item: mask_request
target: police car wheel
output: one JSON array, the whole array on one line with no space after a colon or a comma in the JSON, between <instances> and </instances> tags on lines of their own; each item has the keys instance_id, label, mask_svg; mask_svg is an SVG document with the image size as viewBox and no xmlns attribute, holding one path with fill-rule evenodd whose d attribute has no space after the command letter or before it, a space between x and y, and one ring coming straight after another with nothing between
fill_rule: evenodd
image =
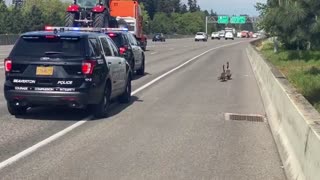
<instances>
[{"instance_id":1,"label":"police car wheel","mask_svg":"<svg viewBox=\"0 0 320 180\"><path fill-rule=\"evenodd\" d=\"M143 54L143 56L142 63L140 69L137 70L137 75L144 75L145 73L145 58Z\"/></svg>"},{"instance_id":2,"label":"police car wheel","mask_svg":"<svg viewBox=\"0 0 320 180\"><path fill-rule=\"evenodd\" d=\"M96 118L103 118L107 117L110 104L110 97L111 91L110 93L111 88L108 86L106 86L104 94L100 102L98 103L100 104L93 105L91 106L93 113Z\"/></svg>"},{"instance_id":3,"label":"police car wheel","mask_svg":"<svg viewBox=\"0 0 320 180\"><path fill-rule=\"evenodd\" d=\"M119 102L122 103L129 103L131 100L131 78L129 75L127 82L125 91L119 98Z\"/></svg>"}]
</instances>

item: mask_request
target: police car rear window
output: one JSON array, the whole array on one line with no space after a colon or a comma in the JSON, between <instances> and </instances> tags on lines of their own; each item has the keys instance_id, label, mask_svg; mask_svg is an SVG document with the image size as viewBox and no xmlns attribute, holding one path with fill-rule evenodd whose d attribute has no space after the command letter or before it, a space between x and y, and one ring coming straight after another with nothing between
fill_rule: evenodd
<instances>
[{"instance_id":1,"label":"police car rear window","mask_svg":"<svg viewBox=\"0 0 320 180\"><path fill-rule=\"evenodd\" d=\"M85 54L84 44L84 40L78 37L58 37L49 35L47 36L35 36L33 37L29 36L21 37L16 44L12 51L11 55L14 56L40 57L47 56L70 57L77 57L84 56Z\"/></svg>"},{"instance_id":2,"label":"police car rear window","mask_svg":"<svg viewBox=\"0 0 320 180\"><path fill-rule=\"evenodd\" d=\"M122 38L120 34L114 33L108 33L108 35L115 43L118 47L121 47L123 44Z\"/></svg>"}]
</instances>

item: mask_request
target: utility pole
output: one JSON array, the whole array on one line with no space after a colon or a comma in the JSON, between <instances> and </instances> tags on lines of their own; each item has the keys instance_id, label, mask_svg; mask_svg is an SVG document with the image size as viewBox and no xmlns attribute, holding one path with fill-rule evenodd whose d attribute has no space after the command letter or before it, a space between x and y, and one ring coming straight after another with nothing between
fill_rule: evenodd
<instances>
[{"instance_id":1,"label":"utility pole","mask_svg":"<svg viewBox=\"0 0 320 180\"><path fill-rule=\"evenodd\" d=\"M208 33L208 16L206 16L205 22L206 34Z\"/></svg>"}]
</instances>

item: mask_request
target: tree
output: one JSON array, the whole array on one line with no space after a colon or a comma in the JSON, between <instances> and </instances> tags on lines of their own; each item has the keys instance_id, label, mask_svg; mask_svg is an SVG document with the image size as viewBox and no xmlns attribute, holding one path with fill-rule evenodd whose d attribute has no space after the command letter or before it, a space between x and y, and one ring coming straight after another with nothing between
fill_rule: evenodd
<instances>
[{"instance_id":1,"label":"tree","mask_svg":"<svg viewBox=\"0 0 320 180\"><path fill-rule=\"evenodd\" d=\"M152 24L151 28L152 32L161 32L166 34L170 33L172 29L171 28L173 27L172 22L168 16L167 14L163 13L156 13L152 22Z\"/></svg>"},{"instance_id":2,"label":"tree","mask_svg":"<svg viewBox=\"0 0 320 180\"><path fill-rule=\"evenodd\" d=\"M210 12L210 16L217 16L217 13L215 12L211 9Z\"/></svg>"},{"instance_id":3,"label":"tree","mask_svg":"<svg viewBox=\"0 0 320 180\"><path fill-rule=\"evenodd\" d=\"M148 34L150 31L150 26L151 20L149 15L145 8L144 4L142 3L140 4L143 18L143 26L144 24L143 29L144 33Z\"/></svg>"},{"instance_id":4,"label":"tree","mask_svg":"<svg viewBox=\"0 0 320 180\"><path fill-rule=\"evenodd\" d=\"M23 32L23 28L25 27L26 21L25 22L23 14L20 8L12 8L8 13L8 15L5 22L6 22L7 30L6 28L7 33L12 33L19 34Z\"/></svg>"},{"instance_id":5,"label":"tree","mask_svg":"<svg viewBox=\"0 0 320 180\"><path fill-rule=\"evenodd\" d=\"M39 30L43 29L45 25L44 22L44 17L42 11L35 5L33 5L30 10L31 11L26 12L25 18L28 19L28 23L26 23L23 29L24 33L26 31L32 31Z\"/></svg>"},{"instance_id":6,"label":"tree","mask_svg":"<svg viewBox=\"0 0 320 180\"><path fill-rule=\"evenodd\" d=\"M196 12L197 10L197 0L188 0L189 11L192 12Z\"/></svg>"},{"instance_id":7,"label":"tree","mask_svg":"<svg viewBox=\"0 0 320 180\"><path fill-rule=\"evenodd\" d=\"M187 13L188 11L186 3L185 5L184 3L181 7L181 13Z\"/></svg>"},{"instance_id":8,"label":"tree","mask_svg":"<svg viewBox=\"0 0 320 180\"><path fill-rule=\"evenodd\" d=\"M199 5L197 5L196 11L201 11L201 9Z\"/></svg>"},{"instance_id":9,"label":"tree","mask_svg":"<svg viewBox=\"0 0 320 180\"><path fill-rule=\"evenodd\" d=\"M1 34L8 32L6 31L7 27L6 22L6 18L8 15L8 9L3 0L0 0L0 13L1 11L0 16L0 34Z\"/></svg>"},{"instance_id":10,"label":"tree","mask_svg":"<svg viewBox=\"0 0 320 180\"><path fill-rule=\"evenodd\" d=\"M157 0L141 0L140 3L143 3L145 7L145 9L148 13L151 19L155 18L154 17L155 12L156 14L157 8Z\"/></svg>"},{"instance_id":11,"label":"tree","mask_svg":"<svg viewBox=\"0 0 320 180\"><path fill-rule=\"evenodd\" d=\"M209 16L210 15L208 11L206 9L204 12L206 16Z\"/></svg>"},{"instance_id":12,"label":"tree","mask_svg":"<svg viewBox=\"0 0 320 180\"><path fill-rule=\"evenodd\" d=\"M260 17L261 21L258 23L258 27L265 30L269 35L278 37L278 38L287 49L303 49L320 48L320 42L319 40L320 36L320 21L318 17L320 14L320 1L314 0L285 0L287 1L279 0L268 0L266 4L258 3L255 8L260 12Z\"/></svg>"}]
</instances>

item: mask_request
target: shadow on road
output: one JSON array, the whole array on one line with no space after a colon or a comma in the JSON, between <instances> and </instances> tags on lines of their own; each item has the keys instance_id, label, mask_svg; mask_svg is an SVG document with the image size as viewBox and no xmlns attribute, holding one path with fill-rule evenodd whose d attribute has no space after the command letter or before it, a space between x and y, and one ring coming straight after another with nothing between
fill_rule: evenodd
<instances>
[{"instance_id":1,"label":"shadow on road","mask_svg":"<svg viewBox=\"0 0 320 180\"><path fill-rule=\"evenodd\" d=\"M16 116L17 119L22 120L39 120L46 121L44 120L55 121L77 121L84 120L91 115L92 115L89 109L75 109L64 107L57 107L51 106L49 107L37 107L29 109L26 115L22 115ZM136 102L142 102L136 96L132 96L131 101L130 103L125 104L121 104L114 100L110 106L109 113L109 117L113 116L119 113L124 110L131 105ZM92 120L101 120L99 119L89 119Z\"/></svg>"},{"instance_id":2,"label":"shadow on road","mask_svg":"<svg viewBox=\"0 0 320 180\"><path fill-rule=\"evenodd\" d=\"M143 77L153 75L147 72L146 71L144 75L136 75L135 73L133 80L137 80Z\"/></svg>"},{"instance_id":3,"label":"shadow on road","mask_svg":"<svg viewBox=\"0 0 320 180\"><path fill-rule=\"evenodd\" d=\"M116 115L120 113L133 104L139 102L143 102L143 100L141 100L136 96L132 96L130 102L126 104L121 104L117 102L112 103L112 105L110 107L108 116L109 118ZM99 119L91 119L94 120L101 120Z\"/></svg>"}]
</instances>

